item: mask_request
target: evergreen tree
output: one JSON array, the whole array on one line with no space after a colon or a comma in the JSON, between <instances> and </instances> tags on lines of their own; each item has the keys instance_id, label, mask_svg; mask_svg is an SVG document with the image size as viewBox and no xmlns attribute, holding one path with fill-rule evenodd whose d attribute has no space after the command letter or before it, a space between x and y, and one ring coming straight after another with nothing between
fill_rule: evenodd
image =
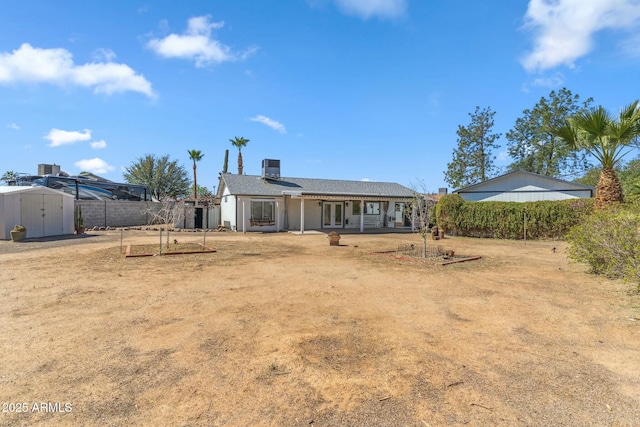
<instances>
[{"instance_id":1,"label":"evergreen tree","mask_svg":"<svg viewBox=\"0 0 640 427\"><path fill-rule=\"evenodd\" d=\"M509 154L515 161L508 166L510 170L523 170L548 176L559 177L586 171L589 167L585 152L573 151L570 146L553 134L550 130L561 126L567 118L585 111L593 100L590 98L583 102L579 102L579 95L573 95L570 90L563 88L557 92L551 91L548 98L542 98L531 110L527 109L523 111L523 116L517 119L514 128L506 133Z\"/></svg>"},{"instance_id":2,"label":"evergreen tree","mask_svg":"<svg viewBox=\"0 0 640 427\"><path fill-rule=\"evenodd\" d=\"M449 163L445 172L445 180L448 184L457 189L484 181L496 175L497 169L494 164L495 157L492 153L494 149L498 148L496 141L501 135L492 132L495 114L490 107L482 109L476 106L475 113L468 113L472 120L468 126L459 126L457 131L458 139L458 146L453 152L453 161Z\"/></svg>"}]
</instances>

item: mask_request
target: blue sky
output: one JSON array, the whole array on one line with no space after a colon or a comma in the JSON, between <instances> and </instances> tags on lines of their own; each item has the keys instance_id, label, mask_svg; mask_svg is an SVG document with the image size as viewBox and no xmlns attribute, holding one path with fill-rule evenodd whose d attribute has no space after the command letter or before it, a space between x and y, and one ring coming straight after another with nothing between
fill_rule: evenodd
<instances>
[{"instance_id":1,"label":"blue sky","mask_svg":"<svg viewBox=\"0 0 640 427\"><path fill-rule=\"evenodd\" d=\"M245 174L259 174L262 158L280 159L283 176L398 182L411 187L422 181L429 192L446 186L443 174L457 144L457 127L468 124L476 105L496 111L494 131L503 135L496 165L508 166L505 134L526 109L562 86L615 112L640 96L640 4L634 0L427 1L421 0L231 0L80 1L9 0L2 3L0 15L0 173L7 171L35 174L39 163L55 163L71 175L87 170L120 182L124 168L146 154L169 155L192 172L187 150L201 150L205 157L198 164L198 183L212 189L222 168L225 148L230 150L230 172L237 172L237 151L228 140L238 135L251 140L243 150Z\"/></svg>"}]
</instances>

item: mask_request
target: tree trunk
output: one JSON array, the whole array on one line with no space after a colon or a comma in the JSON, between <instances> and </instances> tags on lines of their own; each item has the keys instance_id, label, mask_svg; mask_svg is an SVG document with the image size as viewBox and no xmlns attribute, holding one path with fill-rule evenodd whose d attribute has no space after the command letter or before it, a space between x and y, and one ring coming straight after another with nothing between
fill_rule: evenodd
<instances>
[{"instance_id":1,"label":"tree trunk","mask_svg":"<svg viewBox=\"0 0 640 427\"><path fill-rule=\"evenodd\" d=\"M243 164L242 155L240 151L239 150L238 161L238 174L241 175L243 174Z\"/></svg>"},{"instance_id":2,"label":"tree trunk","mask_svg":"<svg viewBox=\"0 0 640 427\"><path fill-rule=\"evenodd\" d=\"M197 184L196 171L196 167L195 162L193 166L194 182L194 200L197 200Z\"/></svg>"},{"instance_id":3,"label":"tree trunk","mask_svg":"<svg viewBox=\"0 0 640 427\"><path fill-rule=\"evenodd\" d=\"M615 171L613 168L608 167L602 169L596 189L595 208L600 209L611 205L617 203L623 202L623 190Z\"/></svg>"}]
</instances>

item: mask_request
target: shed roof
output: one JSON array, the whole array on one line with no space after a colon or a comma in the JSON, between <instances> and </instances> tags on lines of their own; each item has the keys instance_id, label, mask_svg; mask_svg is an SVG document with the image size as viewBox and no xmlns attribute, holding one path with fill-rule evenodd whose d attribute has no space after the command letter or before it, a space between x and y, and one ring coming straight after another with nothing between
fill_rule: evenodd
<instances>
[{"instance_id":1,"label":"shed roof","mask_svg":"<svg viewBox=\"0 0 640 427\"><path fill-rule=\"evenodd\" d=\"M42 186L0 186L0 194L7 194L21 192L35 192L44 193L61 194L67 197L73 197L72 195L65 193L61 191Z\"/></svg>"},{"instance_id":2,"label":"shed roof","mask_svg":"<svg viewBox=\"0 0 640 427\"><path fill-rule=\"evenodd\" d=\"M225 173L222 177L223 182L231 194L251 196L281 196L286 194L303 195L324 195L354 197L386 197L409 198L413 197L414 191L397 183L324 179L302 178L292 178L284 177L277 180L266 179L256 175L240 175Z\"/></svg>"},{"instance_id":3,"label":"shed roof","mask_svg":"<svg viewBox=\"0 0 640 427\"><path fill-rule=\"evenodd\" d=\"M546 181L553 185L555 189L559 183L566 189L579 190L594 190L594 187L582 184L559 179L552 177L521 170L516 170L484 181L479 183L468 186L454 191L454 193L474 192L481 191L486 187L498 184L502 181L507 182L518 178L527 177L534 178L539 181ZM506 185L503 191L508 191L512 189L507 186Z\"/></svg>"}]
</instances>

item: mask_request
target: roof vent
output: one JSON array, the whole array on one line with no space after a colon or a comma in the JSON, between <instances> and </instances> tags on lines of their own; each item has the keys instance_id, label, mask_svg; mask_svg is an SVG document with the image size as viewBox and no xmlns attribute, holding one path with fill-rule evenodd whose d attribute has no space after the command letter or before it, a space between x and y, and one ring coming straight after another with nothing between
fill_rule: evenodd
<instances>
[{"instance_id":1,"label":"roof vent","mask_svg":"<svg viewBox=\"0 0 640 427\"><path fill-rule=\"evenodd\" d=\"M280 160L264 159L262 162L262 178L267 179L273 179L275 180L280 179Z\"/></svg>"}]
</instances>

